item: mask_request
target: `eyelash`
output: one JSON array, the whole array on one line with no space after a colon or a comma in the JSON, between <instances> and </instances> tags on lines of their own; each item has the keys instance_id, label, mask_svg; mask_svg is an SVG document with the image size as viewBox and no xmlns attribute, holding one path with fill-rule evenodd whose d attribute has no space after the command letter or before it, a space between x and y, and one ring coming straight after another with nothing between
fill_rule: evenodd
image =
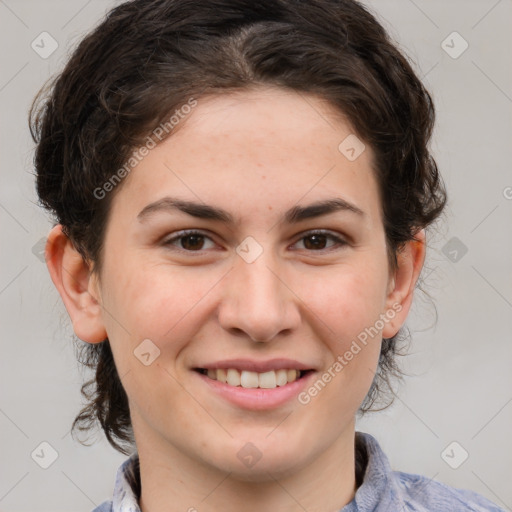
<instances>
[{"instance_id":1,"label":"eyelash","mask_svg":"<svg viewBox=\"0 0 512 512\"><path fill-rule=\"evenodd\" d=\"M318 235L323 235L335 242L335 246L317 250L312 250L304 249L314 253L320 253L329 251L334 249L337 244L341 248L349 244L344 239L326 230L312 230L303 234L295 243L311 236ZM195 230L184 230L179 232L171 238L167 239L164 243L165 246L172 246L174 242L178 242L180 240L189 236L198 235L213 241L211 237L201 231ZM174 247L175 250L190 254L197 253L202 254L206 249L201 249L196 251L184 249L179 247Z\"/></svg>"}]
</instances>

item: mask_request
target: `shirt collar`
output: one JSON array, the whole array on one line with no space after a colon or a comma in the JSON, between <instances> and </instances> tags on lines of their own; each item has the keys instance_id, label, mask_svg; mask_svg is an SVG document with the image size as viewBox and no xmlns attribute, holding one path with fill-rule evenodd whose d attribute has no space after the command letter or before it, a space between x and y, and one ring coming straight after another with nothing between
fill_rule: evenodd
<instances>
[{"instance_id":1,"label":"shirt collar","mask_svg":"<svg viewBox=\"0 0 512 512\"><path fill-rule=\"evenodd\" d=\"M399 489L388 459L375 438L369 434L360 432L356 432L355 445L356 443L356 455L358 451L362 452L359 457L366 457L367 461L366 468L362 484L357 490L354 499L348 504L342 508L340 512L358 512L375 511L398 510L405 510L401 490Z\"/></svg>"},{"instance_id":2,"label":"shirt collar","mask_svg":"<svg viewBox=\"0 0 512 512\"><path fill-rule=\"evenodd\" d=\"M138 454L134 453L121 465L117 472L112 503L112 512L141 512L138 501L139 497L140 482L139 459Z\"/></svg>"}]
</instances>

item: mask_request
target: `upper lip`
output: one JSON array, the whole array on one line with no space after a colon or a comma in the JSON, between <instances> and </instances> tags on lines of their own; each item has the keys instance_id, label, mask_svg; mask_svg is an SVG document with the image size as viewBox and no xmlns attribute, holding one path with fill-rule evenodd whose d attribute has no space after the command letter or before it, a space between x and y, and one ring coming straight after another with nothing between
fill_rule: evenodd
<instances>
[{"instance_id":1,"label":"upper lip","mask_svg":"<svg viewBox=\"0 0 512 512\"><path fill-rule=\"evenodd\" d=\"M217 361L212 363L206 363L203 365L195 367L201 369L235 369L262 373L273 370L287 369L308 370L313 370L312 366L300 362L295 360L283 358L270 359L272 360L261 361L246 359L234 359Z\"/></svg>"}]
</instances>

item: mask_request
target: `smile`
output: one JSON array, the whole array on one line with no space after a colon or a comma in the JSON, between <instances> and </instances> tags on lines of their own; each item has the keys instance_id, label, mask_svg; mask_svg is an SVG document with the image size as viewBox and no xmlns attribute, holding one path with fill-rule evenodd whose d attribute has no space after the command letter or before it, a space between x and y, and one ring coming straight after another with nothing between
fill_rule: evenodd
<instances>
[{"instance_id":1,"label":"smile","mask_svg":"<svg viewBox=\"0 0 512 512\"><path fill-rule=\"evenodd\" d=\"M234 368L217 368L213 369L195 368L193 372L200 380L209 392L239 408L256 411L270 410L283 406L288 403L297 403L296 398L314 379L317 372L313 370L301 370L285 368L257 372L250 370L241 370Z\"/></svg>"},{"instance_id":2,"label":"smile","mask_svg":"<svg viewBox=\"0 0 512 512\"><path fill-rule=\"evenodd\" d=\"M236 368L220 368L216 369L196 369L202 374L213 380L221 382L233 387L271 389L284 386L301 378L309 370L285 369L272 370L264 372L259 372L235 369Z\"/></svg>"}]
</instances>

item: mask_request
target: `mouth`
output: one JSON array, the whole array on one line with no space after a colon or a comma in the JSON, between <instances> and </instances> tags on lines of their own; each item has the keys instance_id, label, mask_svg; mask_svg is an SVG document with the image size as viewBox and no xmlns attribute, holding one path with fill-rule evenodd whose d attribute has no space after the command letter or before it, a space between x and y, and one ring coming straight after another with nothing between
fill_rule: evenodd
<instances>
[{"instance_id":1,"label":"mouth","mask_svg":"<svg viewBox=\"0 0 512 512\"><path fill-rule=\"evenodd\" d=\"M315 370L310 369L304 370L285 368L260 372L251 371L234 368L218 368L214 369L198 368L194 368L195 371L205 376L209 379L225 384L229 386L247 389L274 389L279 387L283 387L294 382L302 379Z\"/></svg>"}]
</instances>

